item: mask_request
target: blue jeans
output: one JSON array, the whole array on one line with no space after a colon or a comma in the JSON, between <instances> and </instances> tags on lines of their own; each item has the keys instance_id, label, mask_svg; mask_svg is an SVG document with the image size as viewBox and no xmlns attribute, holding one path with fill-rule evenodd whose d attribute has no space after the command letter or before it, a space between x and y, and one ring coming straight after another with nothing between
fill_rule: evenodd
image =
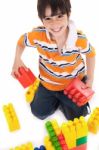
<instances>
[{"instance_id":1,"label":"blue jeans","mask_svg":"<svg viewBox=\"0 0 99 150\"><path fill-rule=\"evenodd\" d=\"M88 113L88 108L89 104L88 103L80 107L79 107L73 102L65 95L64 95L63 91L53 91L46 89L40 82L40 84L33 100L30 105L31 107L31 109L32 113L40 119L44 119L55 112L55 110L59 107L64 114L65 116L68 120L72 120L77 117L78 119L82 114L82 116L86 116ZM85 82L86 78L86 76L85 76L82 81Z\"/></svg>"}]
</instances>

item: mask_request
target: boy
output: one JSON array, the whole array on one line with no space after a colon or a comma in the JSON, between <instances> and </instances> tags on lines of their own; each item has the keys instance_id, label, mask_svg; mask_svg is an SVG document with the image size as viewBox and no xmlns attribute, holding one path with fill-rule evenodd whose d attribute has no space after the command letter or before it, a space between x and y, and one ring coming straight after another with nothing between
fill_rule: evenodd
<instances>
[{"instance_id":1,"label":"boy","mask_svg":"<svg viewBox=\"0 0 99 150\"><path fill-rule=\"evenodd\" d=\"M14 63L12 70L12 76L15 77L15 73L18 74L18 67L22 66L27 69L27 68L21 59L21 56L26 46L36 46L39 53L39 67L40 75L39 73L40 84L34 99L32 103L30 104L32 112L34 115L41 119L45 119L45 118L53 113L57 108L59 106L68 120L72 120L76 117L80 117L81 115L86 116L88 113L88 103L80 108L68 98L64 95L63 91L66 86L76 77L85 82L88 87L92 87L94 75L95 55L95 51L86 38L84 34L77 31L75 26L73 22L69 20L70 15L71 11L71 5L69 0L38 0L37 8L38 10L38 15L42 22L44 26L35 28L32 32L27 33L21 36L17 44L16 53ZM87 70L85 75L85 64L81 54L85 54L86 58L86 64Z\"/></svg>"}]
</instances>

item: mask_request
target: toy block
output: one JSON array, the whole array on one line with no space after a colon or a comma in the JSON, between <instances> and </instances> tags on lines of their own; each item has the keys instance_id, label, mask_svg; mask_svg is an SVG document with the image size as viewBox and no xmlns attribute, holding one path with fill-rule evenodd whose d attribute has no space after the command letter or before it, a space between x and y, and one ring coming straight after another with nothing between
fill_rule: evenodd
<instances>
[{"instance_id":1,"label":"toy block","mask_svg":"<svg viewBox=\"0 0 99 150\"><path fill-rule=\"evenodd\" d=\"M82 137L76 140L76 146L77 146L87 143L87 136L83 137Z\"/></svg>"},{"instance_id":2,"label":"toy block","mask_svg":"<svg viewBox=\"0 0 99 150\"><path fill-rule=\"evenodd\" d=\"M64 93L66 96L67 94L69 98L75 103L79 106L81 106L87 103L91 98L94 93L94 91L90 88L87 87L86 84L85 84L78 78L77 78L73 79L73 81L64 89Z\"/></svg>"},{"instance_id":3,"label":"toy block","mask_svg":"<svg viewBox=\"0 0 99 150\"><path fill-rule=\"evenodd\" d=\"M69 150L87 150L87 144L83 144L81 145L76 147L72 149Z\"/></svg>"},{"instance_id":4,"label":"toy block","mask_svg":"<svg viewBox=\"0 0 99 150\"><path fill-rule=\"evenodd\" d=\"M56 120L52 120L51 123L55 132L57 136L61 134L61 129L58 124Z\"/></svg>"},{"instance_id":5,"label":"toy block","mask_svg":"<svg viewBox=\"0 0 99 150\"><path fill-rule=\"evenodd\" d=\"M20 145L21 146L17 146L13 149L9 149L12 150L34 150L33 146L31 142L28 142L28 143Z\"/></svg>"},{"instance_id":6,"label":"toy block","mask_svg":"<svg viewBox=\"0 0 99 150\"><path fill-rule=\"evenodd\" d=\"M39 150L39 148L35 147L34 150Z\"/></svg>"},{"instance_id":7,"label":"toy block","mask_svg":"<svg viewBox=\"0 0 99 150\"><path fill-rule=\"evenodd\" d=\"M61 146L62 150L67 150L68 148L67 147L67 143L66 145L65 139L61 131L61 129L58 124L58 123L55 119L51 121L51 123L56 134L59 142Z\"/></svg>"},{"instance_id":8,"label":"toy block","mask_svg":"<svg viewBox=\"0 0 99 150\"><path fill-rule=\"evenodd\" d=\"M25 88L26 88L35 82L36 78L29 68L27 70L23 67L19 67L18 71L20 75L19 77L15 72L16 79L21 83L21 85Z\"/></svg>"},{"instance_id":9,"label":"toy block","mask_svg":"<svg viewBox=\"0 0 99 150\"><path fill-rule=\"evenodd\" d=\"M3 107L3 111L5 115L6 120L8 124L9 129L11 132L17 130L21 129L20 128L20 126L19 121L14 108L12 104L10 102L8 105L4 105Z\"/></svg>"},{"instance_id":10,"label":"toy block","mask_svg":"<svg viewBox=\"0 0 99 150\"><path fill-rule=\"evenodd\" d=\"M96 134L99 130L99 107L96 107L93 111L89 118L87 123L88 125L88 130L93 133Z\"/></svg>"},{"instance_id":11,"label":"toy block","mask_svg":"<svg viewBox=\"0 0 99 150\"><path fill-rule=\"evenodd\" d=\"M41 144L40 148L36 148L38 147L34 148L34 150L46 150L46 148L42 145Z\"/></svg>"},{"instance_id":12,"label":"toy block","mask_svg":"<svg viewBox=\"0 0 99 150\"><path fill-rule=\"evenodd\" d=\"M26 101L30 103L31 102L32 102L34 97L39 85L40 81L41 80L36 79L34 83L32 83L34 84L30 86L26 92L25 97L26 97Z\"/></svg>"},{"instance_id":13,"label":"toy block","mask_svg":"<svg viewBox=\"0 0 99 150\"><path fill-rule=\"evenodd\" d=\"M48 136L47 135L44 139L44 144L46 148L46 150L55 150L50 140L50 137Z\"/></svg>"},{"instance_id":14,"label":"toy block","mask_svg":"<svg viewBox=\"0 0 99 150\"><path fill-rule=\"evenodd\" d=\"M40 148L40 150L46 150L45 146L41 145Z\"/></svg>"},{"instance_id":15,"label":"toy block","mask_svg":"<svg viewBox=\"0 0 99 150\"><path fill-rule=\"evenodd\" d=\"M82 115L79 119L77 118L75 118L73 122L75 126L76 132L76 138L78 139L82 137L86 137L88 134L88 128L87 123Z\"/></svg>"},{"instance_id":16,"label":"toy block","mask_svg":"<svg viewBox=\"0 0 99 150\"><path fill-rule=\"evenodd\" d=\"M74 147L76 147L76 132L74 124L73 126L73 121L68 121L67 123L63 123L61 127L62 133L64 135L65 141L67 145L68 149L70 149Z\"/></svg>"},{"instance_id":17,"label":"toy block","mask_svg":"<svg viewBox=\"0 0 99 150\"><path fill-rule=\"evenodd\" d=\"M54 145L54 148L58 150L62 150L61 146L59 142L56 134L50 121L47 121L45 125L50 137L50 142L51 140L53 147Z\"/></svg>"},{"instance_id":18,"label":"toy block","mask_svg":"<svg viewBox=\"0 0 99 150\"><path fill-rule=\"evenodd\" d=\"M60 144L62 148L62 150L68 150L68 147L65 141L65 139L62 133L61 132L58 136L58 139Z\"/></svg>"}]
</instances>

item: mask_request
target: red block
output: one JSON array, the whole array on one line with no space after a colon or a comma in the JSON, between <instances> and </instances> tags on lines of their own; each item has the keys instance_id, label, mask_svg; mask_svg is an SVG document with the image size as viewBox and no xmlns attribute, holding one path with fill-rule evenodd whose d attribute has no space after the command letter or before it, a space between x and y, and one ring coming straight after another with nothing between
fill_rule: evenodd
<instances>
[{"instance_id":1,"label":"red block","mask_svg":"<svg viewBox=\"0 0 99 150\"><path fill-rule=\"evenodd\" d=\"M87 150L87 144L83 144L81 145L71 149L69 150Z\"/></svg>"},{"instance_id":2,"label":"red block","mask_svg":"<svg viewBox=\"0 0 99 150\"><path fill-rule=\"evenodd\" d=\"M90 88L87 87L86 84L83 83L79 78L75 78L64 90L64 94L67 95L68 95L69 98L79 106L81 106L87 103L90 99L94 93L94 91Z\"/></svg>"},{"instance_id":3,"label":"red block","mask_svg":"<svg viewBox=\"0 0 99 150\"><path fill-rule=\"evenodd\" d=\"M33 73L32 73L30 69L26 70L24 67L20 67L18 70L18 71L20 75L19 77L16 73L15 75L17 79L21 84L24 88L26 88L35 82L36 78Z\"/></svg>"},{"instance_id":4,"label":"red block","mask_svg":"<svg viewBox=\"0 0 99 150\"><path fill-rule=\"evenodd\" d=\"M65 139L62 133L61 133L57 136L62 149L63 150L68 150L68 147L65 141Z\"/></svg>"}]
</instances>

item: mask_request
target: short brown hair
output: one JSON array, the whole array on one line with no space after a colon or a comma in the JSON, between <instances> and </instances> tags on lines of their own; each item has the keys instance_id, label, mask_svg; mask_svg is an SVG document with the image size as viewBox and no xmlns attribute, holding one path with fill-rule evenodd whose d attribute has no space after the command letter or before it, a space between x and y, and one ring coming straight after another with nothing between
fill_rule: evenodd
<instances>
[{"instance_id":1,"label":"short brown hair","mask_svg":"<svg viewBox=\"0 0 99 150\"><path fill-rule=\"evenodd\" d=\"M70 0L38 0L37 6L38 14L39 18L42 20L45 16L45 10L49 5L51 7L52 13L51 15L53 16L56 15L58 10L60 10L62 14L67 14L68 17L69 15L69 14L71 11L71 5Z\"/></svg>"}]
</instances>

